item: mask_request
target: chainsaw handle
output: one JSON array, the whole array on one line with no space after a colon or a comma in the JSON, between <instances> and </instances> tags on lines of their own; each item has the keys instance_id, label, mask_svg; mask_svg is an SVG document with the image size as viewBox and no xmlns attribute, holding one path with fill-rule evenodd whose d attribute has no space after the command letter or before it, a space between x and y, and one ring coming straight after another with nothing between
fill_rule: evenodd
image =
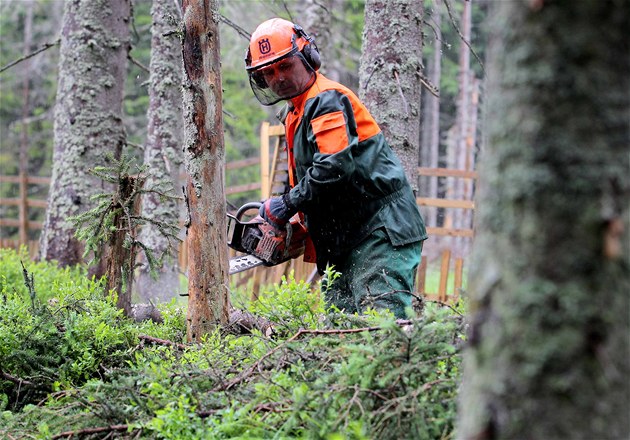
<instances>
[{"instance_id":1,"label":"chainsaw handle","mask_svg":"<svg viewBox=\"0 0 630 440\"><path fill-rule=\"evenodd\" d=\"M241 206L237 211L235 215L235 218L240 221L244 213L252 209L254 209L259 210L263 203L259 202L248 202Z\"/></svg>"}]
</instances>

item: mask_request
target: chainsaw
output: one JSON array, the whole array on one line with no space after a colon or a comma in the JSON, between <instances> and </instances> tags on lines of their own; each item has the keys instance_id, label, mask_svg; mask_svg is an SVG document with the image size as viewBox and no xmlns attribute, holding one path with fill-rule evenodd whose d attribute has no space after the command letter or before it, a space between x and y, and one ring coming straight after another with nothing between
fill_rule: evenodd
<instances>
[{"instance_id":1,"label":"chainsaw","mask_svg":"<svg viewBox=\"0 0 630 440\"><path fill-rule=\"evenodd\" d=\"M262 204L258 202L250 202L238 209L235 215L227 214L227 243L229 247L246 255L233 257L229 261L229 275L235 274L261 265L266 266L274 266L304 254L308 233L306 228L298 214L291 218L283 230L279 230L267 222L259 215L248 221L241 220L247 211L254 209L258 210Z\"/></svg>"}]
</instances>

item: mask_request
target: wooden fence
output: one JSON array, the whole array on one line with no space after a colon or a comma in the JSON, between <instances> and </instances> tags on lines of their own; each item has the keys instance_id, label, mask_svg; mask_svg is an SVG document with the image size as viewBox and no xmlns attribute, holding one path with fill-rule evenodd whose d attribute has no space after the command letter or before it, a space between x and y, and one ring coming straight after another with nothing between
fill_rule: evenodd
<instances>
[{"instance_id":1,"label":"wooden fence","mask_svg":"<svg viewBox=\"0 0 630 440\"><path fill-rule=\"evenodd\" d=\"M417 292L428 299L451 303L459 297L464 282L464 256L456 256L451 247L443 245L439 252L430 252L436 237L472 240L474 229L454 229L446 223L440 226L428 224L427 230L431 238L425 243L422 262L418 270L417 279ZM228 187L225 194L231 195L260 189L261 200L284 191L287 184L287 175L286 152L284 148L284 131L282 126L273 126L265 122L261 126L260 145L260 156L235 161L226 164L226 172L250 166L260 165L260 181ZM0 247L16 248L22 244L27 244L31 257L38 253L38 240L29 240L29 236L38 235L43 226L42 222L28 220L32 210L45 210L47 205L46 200L27 197L29 185L50 185L50 177L19 176L0 176L0 184L10 183L19 185L19 197L9 198L0 198L0 213L5 211L2 207L17 206L18 217L8 218L0 217ZM316 278L315 265L296 259L275 267L260 267L234 275L231 281L237 286L252 283L249 287L256 297L261 286L278 282L280 278L293 271L296 279L311 281ZM456 209L475 210L473 200L456 200L441 198L417 197L417 204L424 209L449 210ZM441 168L429 168L419 167L419 175L437 179L444 178L467 179L474 182L477 177L476 172ZM179 261L182 271L186 271L188 255L186 242L180 246ZM439 278L437 286L429 287L427 275L439 271ZM18 228L18 238L5 237L5 228Z\"/></svg>"}]
</instances>

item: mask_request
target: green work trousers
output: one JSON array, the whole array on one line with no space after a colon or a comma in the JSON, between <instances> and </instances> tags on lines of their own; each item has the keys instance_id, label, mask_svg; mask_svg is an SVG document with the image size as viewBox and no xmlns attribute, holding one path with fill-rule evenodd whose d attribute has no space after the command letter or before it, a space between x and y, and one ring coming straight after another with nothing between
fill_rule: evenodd
<instances>
[{"instance_id":1,"label":"green work trousers","mask_svg":"<svg viewBox=\"0 0 630 440\"><path fill-rule=\"evenodd\" d=\"M342 275L331 283L324 279L322 289L325 293L326 302L335 306L346 313L361 313L370 308L378 310L388 309L398 318L406 318L406 308L411 306L417 268L420 263L423 242L419 241L401 246L393 246L384 228L379 228L372 233L348 254L341 258L331 261L335 270Z\"/></svg>"}]
</instances>

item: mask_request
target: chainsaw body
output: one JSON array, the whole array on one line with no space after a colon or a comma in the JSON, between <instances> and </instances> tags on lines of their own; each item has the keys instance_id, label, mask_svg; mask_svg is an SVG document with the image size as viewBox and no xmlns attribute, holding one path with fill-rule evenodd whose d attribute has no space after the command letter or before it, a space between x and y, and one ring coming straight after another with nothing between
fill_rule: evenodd
<instances>
[{"instance_id":1,"label":"chainsaw body","mask_svg":"<svg viewBox=\"0 0 630 440\"><path fill-rule=\"evenodd\" d=\"M230 261L230 273L236 273L259 265L274 266L293 258L297 258L304 253L308 234L306 228L297 214L290 219L284 230L278 230L258 216L248 221L241 221L242 216L247 210L260 208L260 203L249 203L240 208L235 215L227 214L227 243L230 248L246 254L251 257L236 257Z\"/></svg>"}]
</instances>

